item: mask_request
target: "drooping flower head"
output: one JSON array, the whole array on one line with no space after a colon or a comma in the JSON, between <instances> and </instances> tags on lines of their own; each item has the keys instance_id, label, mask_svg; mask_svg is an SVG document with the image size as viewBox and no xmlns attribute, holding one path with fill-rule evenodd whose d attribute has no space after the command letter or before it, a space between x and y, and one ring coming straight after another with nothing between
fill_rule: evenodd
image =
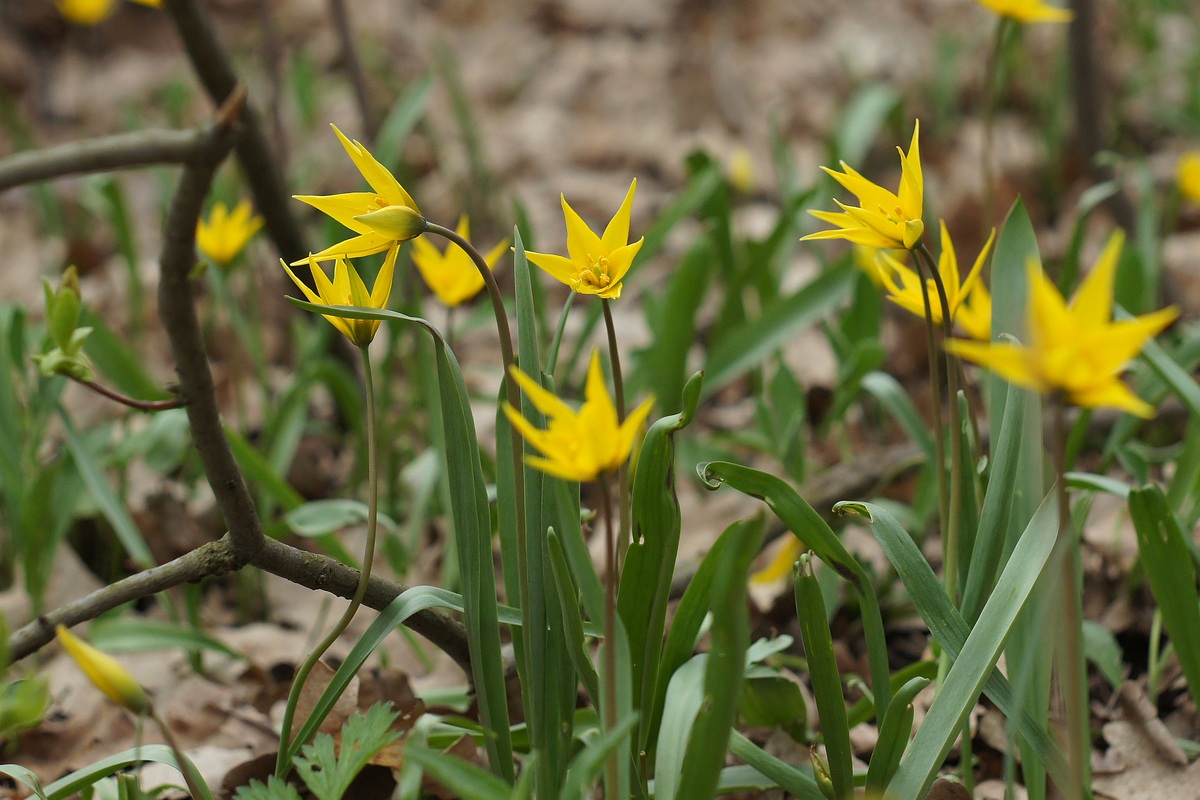
<instances>
[{"instance_id":1,"label":"drooping flower head","mask_svg":"<svg viewBox=\"0 0 1200 800\"><path fill-rule=\"evenodd\" d=\"M1176 174L1177 186L1184 200L1194 205L1200 206L1200 151L1191 151L1183 155L1178 161Z\"/></svg>"},{"instance_id":2,"label":"drooping flower head","mask_svg":"<svg viewBox=\"0 0 1200 800\"><path fill-rule=\"evenodd\" d=\"M801 240L844 239L867 247L883 249L911 249L917 245L923 233L923 178L919 148L919 121L916 121L908 154L899 149L902 172L898 195L868 180L842 161L842 173L825 167L821 168L858 198L860 206L852 207L835 200L843 212L809 211L812 215L835 226L833 230L821 231L804 236Z\"/></svg>"},{"instance_id":3,"label":"drooping flower head","mask_svg":"<svg viewBox=\"0 0 1200 800\"><path fill-rule=\"evenodd\" d=\"M344 136L337 126L330 124L343 147L373 191L321 196L298 195L293 197L316 208L358 234L312 255L319 262L337 257L352 258L383 252L394 244L414 238L424 231L424 220L414 200L391 173L363 145Z\"/></svg>"},{"instance_id":4,"label":"drooping flower head","mask_svg":"<svg viewBox=\"0 0 1200 800\"><path fill-rule=\"evenodd\" d=\"M452 242L448 243L444 252L424 238L413 239L412 259L425 282L444 305L452 307L471 299L483 289L485 282L478 269L464 250ZM504 239L483 257L488 266L492 268L509 245L509 239ZM469 240L469 220L464 214L458 222L457 233L462 237Z\"/></svg>"},{"instance_id":5,"label":"drooping flower head","mask_svg":"<svg viewBox=\"0 0 1200 800\"><path fill-rule=\"evenodd\" d=\"M91 682L113 702L136 714L144 713L150 709L150 697L128 670L115 659L79 638L62 624L55 627L57 639Z\"/></svg>"},{"instance_id":6,"label":"drooping flower head","mask_svg":"<svg viewBox=\"0 0 1200 800\"><path fill-rule=\"evenodd\" d=\"M253 214L250 202L244 199L230 212L224 203L218 202L214 205L208 217L198 222L196 234L196 245L199 251L221 267L228 267L242 251L251 239L263 226L263 217Z\"/></svg>"},{"instance_id":7,"label":"drooping flower head","mask_svg":"<svg viewBox=\"0 0 1200 800\"><path fill-rule=\"evenodd\" d=\"M594 294L607 299L617 299L621 293L623 279L644 241L644 236L632 244L628 244L631 210L637 182L634 178L621 206L606 227L602 236L597 236L567 202L564 196L560 196L566 224L568 257L532 252L526 254L530 261L573 290L585 294Z\"/></svg>"},{"instance_id":8,"label":"drooping flower head","mask_svg":"<svg viewBox=\"0 0 1200 800\"><path fill-rule=\"evenodd\" d=\"M1074 16L1070 10L1057 7L1043 0L976 0L979 4L1001 16L1007 17L1021 23L1053 22L1060 23L1070 22Z\"/></svg>"},{"instance_id":9,"label":"drooping flower head","mask_svg":"<svg viewBox=\"0 0 1200 800\"><path fill-rule=\"evenodd\" d=\"M1098 262L1068 304L1034 259L1028 265L1028 292L1027 321L1029 342L1027 346L1006 342L972 342L958 339L946 343L947 350L981 365L1013 383L1048 394L1061 393L1074 405L1089 407L1114 407L1142 417L1152 416L1153 408L1135 395L1117 376L1145 344L1179 315L1175 307L1116 322L1111 321L1113 302L1113 280L1125 236L1119 231L1112 236Z\"/></svg>"},{"instance_id":10,"label":"drooping flower head","mask_svg":"<svg viewBox=\"0 0 1200 800\"><path fill-rule=\"evenodd\" d=\"M288 265L281 260L282 266L312 304L331 306L354 306L366 309L385 309L388 303L393 282L394 269L400 245L393 243L377 275L373 289L369 293L355 268L345 259L336 256L333 281L328 278L315 256L309 256L308 264L317 288L316 293L296 276ZM365 348L373 339L380 325L380 320L351 319L330 315L322 315L356 346Z\"/></svg>"},{"instance_id":11,"label":"drooping flower head","mask_svg":"<svg viewBox=\"0 0 1200 800\"><path fill-rule=\"evenodd\" d=\"M881 272L883 282L888 291L888 299L910 312L923 318L925 314L925 302L923 292L928 293L932 321L939 326L942 322L942 310L938 292L932 277L922 281L918 273L901 263L893 257L885 254L883 259L889 268ZM994 229L973 265L965 280L960 279L959 268L955 250L946 226L943 220L940 225L941 235L941 251L938 261L938 271L946 293L951 319L955 319L960 308L977 283L995 237Z\"/></svg>"},{"instance_id":12,"label":"drooping flower head","mask_svg":"<svg viewBox=\"0 0 1200 800\"><path fill-rule=\"evenodd\" d=\"M598 352L592 355L585 390L585 402L577 412L515 366L511 368L511 373L529 400L547 419L547 429L539 429L523 417L519 411L506 403L503 408L511 423L542 456L526 456L526 463L552 476L575 482L592 481L602 474L617 471L629 457L636 437L650 410L653 400L649 398L631 412L623 423L618 423L616 408L606 386Z\"/></svg>"}]
</instances>

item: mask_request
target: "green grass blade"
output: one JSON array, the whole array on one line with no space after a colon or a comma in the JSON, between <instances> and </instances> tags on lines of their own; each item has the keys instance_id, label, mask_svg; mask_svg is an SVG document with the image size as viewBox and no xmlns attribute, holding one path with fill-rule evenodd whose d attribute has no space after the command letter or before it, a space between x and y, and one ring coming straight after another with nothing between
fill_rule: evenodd
<instances>
[{"instance_id":1,"label":"green grass blade","mask_svg":"<svg viewBox=\"0 0 1200 800\"><path fill-rule=\"evenodd\" d=\"M129 616L100 618L93 623L88 632L93 644L106 652L117 653L140 652L178 648L186 650L204 649L216 651L239 660L246 657L202 631L174 623Z\"/></svg>"},{"instance_id":2,"label":"green grass blade","mask_svg":"<svg viewBox=\"0 0 1200 800\"><path fill-rule=\"evenodd\" d=\"M709 397L760 364L766 358L779 349L798 331L833 309L844 297L853 283L853 269L849 267L825 271L803 288L766 309L760 317L746 321L726 335L710 352L705 367L706 380L702 396Z\"/></svg>"},{"instance_id":3,"label":"green grass blade","mask_svg":"<svg viewBox=\"0 0 1200 800\"><path fill-rule=\"evenodd\" d=\"M853 781L852 756L844 695L821 589L812 570L811 553L801 556L794 575L794 584L798 617L815 698L818 708L830 775L836 798L850 798L853 794Z\"/></svg>"},{"instance_id":4,"label":"green grass blade","mask_svg":"<svg viewBox=\"0 0 1200 800\"><path fill-rule=\"evenodd\" d=\"M457 796L477 800L511 800L513 787L477 766L456 756L410 745L404 749L405 758L418 766Z\"/></svg>"},{"instance_id":5,"label":"green grass blade","mask_svg":"<svg viewBox=\"0 0 1200 800\"><path fill-rule=\"evenodd\" d=\"M112 527L118 539L133 561L142 569L154 566L154 559L144 538L123 503L110 486L99 463L95 459L85 443L79 435L66 411L60 408L59 416L64 428L66 444L78 473L97 504L102 514Z\"/></svg>"},{"instance_id":6,"label":"green grass blade","mask_svg":"<svg viewBox=\"0 0 1200 800\"><path fill-rule=\"evenodd\" d=\"M170 748L159 744L148 744L125 751L96 762L84 768L71 773L45 787L45 793L49 800L63 800L81 792L102 778L115 774L131 766L147 762L158 762L179 770L180 766ZM203 796L198 800L213 800L213 796L202 780L197 787ZM184 757L193 775L199 775L194 765Z\"/></svg>"},{"instance_id":7,"label":"green grass blade","mask_svg":"<svg viewBox=\"0 0 1200 800\"><path fill-rule=\"evenodd\" d=\"M598 675L590 657L585 640L583 622L579 612L579 596L569 570L559 537L551 527L547 534L552 573L559 600L570 655L575 669L593 704L598 704L600 696Z\"/></svg>"},{"instance_id":8,"label":"green grass blade","mask_svg":"<svg viewBox=\"0 0 1200 800\"><path fill-rule=\"evenodd\" d=\"M800 800L827 800L820 790L814 778L809 774L789 764L766 752L736 730L731 733L729 748L732 754L775 782L777 786Z\"/></svg>"},{"instance_id":9,"label":"green grass blade","mask_svg":"<svg viewBox=\"0 0 1200 800\"><path fill-rule=\"evenodd\" d=\"M881 726L875 748L872 753L866 780L867 794L880 796L893 776L909 743L914 717L913 701L916 695L931 683L930 678L916 677L905 683L896 693Z\"/></svg>"},{"instance_id":10,"label":"green grass blade","mask_svg":"<svg viewBox=\"0 0 1200 800\"><path fill-rule=\"evenodd\" d=\"M745 494L763 500L782 522L809 548L850 583L860 598L863 623L871 674L871 687L875 695L876 717L881 720L886 714L891 692L886 640L878 598L864 568L849 552L824 519L784 481L770 474L728 462L711 462L699 466L698 471L709 488L716 489L722 482Z\"/></svg>"},{"instance_id":11,"label":"green grass blade","mask_svg":"<svg viewBox=\"0 0 1200 800\"><path fill-rule=\"evenodd\" d=\"M933 463L935 447L928 425L920 415L908 394L896 379L885 372L870 372L864 376L860 386L886 409L906 433L921 447L929 463Z\"/></svg>"},{"instance_id":12,"label":"green grass blade","mask_svg":"<svg viewBox=\"0 0 1200 800\"><path fill-rule=\"evenodd\" d=\"M1197 593L1195 571L1185 534L1158 486L1151 486L1129 492L1129 508L1137 535L1140 555L1147 580L1158 604L1164 625L1170 637L1193 699L1200 698L1200 598Z\"/></svg>"},{"instance_id":13,"label":"green grass blade","mask_svg":"<svg viewBox=\"0 0 1200 800\"><path fill-rule=\"evenodd\" d=\"M614 730L605 733L602 737L588 742L573 759L567 773L563 787L562 796L571 799L588 797L588 791L596 781L608 757L622 745L633 729L637 721L636 715L630 714L620 720Z\"/></svg>"}]
</instances>

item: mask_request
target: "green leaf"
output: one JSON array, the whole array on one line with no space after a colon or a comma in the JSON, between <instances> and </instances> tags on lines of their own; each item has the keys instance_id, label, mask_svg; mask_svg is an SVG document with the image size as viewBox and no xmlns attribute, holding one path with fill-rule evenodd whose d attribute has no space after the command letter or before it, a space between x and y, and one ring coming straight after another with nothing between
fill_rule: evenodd
<instances>
[{"instance_id":1,"label":"green leaf","mask_svg":"<svg viewBox=\"0 0 1200 800\"><path fill-rule=\"evenodd\" d=\"M983 611L957 654L951 652L953 663L909 750L888 786L888 793L900 800L917 800L924 796L985 685L995 677L994 668L1006 640L1045 566L1058 535L1057 506L1051 497L1044 502L1022 536ZM881 521L891 518L885 510L867 503L839 504L839 511L863 514L879 529ZM910 593L919 607L930 603L931 598L920 598L910 586ZM940 586L933 590L946 597ZM889 560L900 569L888 551Z\"/></svg>"},{"instance_id":2,"label":"green leaf","mask_svg":"<svg viewBox=\"0 0 1200 800\"><path fill-rule=\"evenodd\" d=\"M869 372L863 377L861 383L862 389L872 396L896 421L910 438L920 446L930 464L934 461L935 445L927 423L920 415L908 394L896 379L885 372Z\"/></svg>"},{"instance_id":3,"label":"green leaf","mask_svg":"<svg viewBox=\"0 0 1200 800\"><path fill-rule=\"evenodd\" d=\"M1094 664L1109 683L1114 691L1119 689L1124 680L1124 660L1123 653L1112 632L1099 623L1089 620L1083 620L1083 641L1086 658Z\"/></svg>"},{"instance_id":4,"label":"green leaf","mask_svg":"<svg viewBox=\"0 0 1200 800\"><path fill-rule=\"evenodd\" d=\"M680 413L660 419L651 426L642 444L632 488L632 540L627 549L620 579L618 598L618 611L629 638L632 658L633 708L648 709L654 705L671 582L677 556L682 520L675 485L675 458L674 435L689 424L695 413L701 386L701 376L698 372L687 384L683 394L684 406ZM638 732L637 747L643 751L655 735L650 716L644 716Z\"/></svg>"},{"instance_id":5,"label":"green leaf","mask_svg":"<svg viewBox=\"0 0 1200 800\"><path fill-rule=\"evenodd\" d=\"M59 416L64 428L67 447L78 472L104 517L112 527L118 539L131 558L139 567L146 568L154 566L154 559L144 538L123 503L110 486L100 465L79 435L66 411L60 407Z\"/></svg>"},{"instance_id":6,"label":"green leaf","mask_svg":"<svg viewBox=\"0 0 1200 800\"><path fill-rule=\"evenodd\" d=\"M244 659L243 655L200 630L187 627L175 623L130 616L100 618L93 622L89 632L93 644L103 650L115 653L141 652L179 648L186 650L205 649L219 652L236 659Z\"/></svg>"},{"instance_id":7,"label":"green leaf","mask_svg":"<svg viewBox=\"0 0 1200 800\"><path fill-rule=\"evenodd\" d=\"M1197 594L1195 569L1188 546L1186 535L1168 506L1160 488L1155 485L1130 492L1129 509L1137 535L1140 555L1147 580L1158 604L1164 625L1170 637L1194 701L1200 698L1200 599Z\"/></svg>"},{"instance_id":8,"label":"green leaf","mask_svg":"<svg viewBox=\"0 0 1200 800\"><path fill-rule=\"evenodd\" d=\"M616 727L599 738L590 740L573 759L567 773L561 794L565 798L586 798L590 788L597 780L607 759L623 745L635 726L637 717L631 713L618 722Z\"/></svg>"},{"instance_id":9,"label":"green leaf","mask_svg":"<svg viewBox=\"0 0 1200 800\"><path fill-rule=\"evenodd\" d=\"M570 656L586 692L594 704L599 704L600 692L599 678L588 651L579 606L579 596L570 572L558 535L551 527L547 533L552 574L557 592Z\"/></svg>"},{"instance_id":10,"label":"green leaf","mask_svg":"<svg viewBox=\"0 0 1200 800\"><path fill-rule=\"evenodd\" d=\"M13 764L0 765L0 773L22 783L31 790L41 800L47 800L47 796L40 780L35 773L24 767Z\"/></svg>"},{"instance_id":11,"label":"green leaf","mask_svg":"<svg viewBox=\"0 0 1200 800\"><path fill-rule=\"evenodd\" d=\"M270 775L266 784L254 779L250 784L238 788L233 800L301 800L301 796L296 788L286 781L279 778L274 775Z\"/></svg>"},{"instance_id":12,"label":"green leaf","mask_svg":"<svg viewBox=\"0 0 1200 800\"><path fill-rule=\"evenodd\" d=\"M916 677L908 681L898 690L880 727L876 745L872 753L866 780L867 794L882 796L887 785L893 776L909 743L914 717L913 701L917 694L930 684L930 678Z\"/></svg>"},{"instance_id":13,"label":"green leaf","mask_svg":"<svg viewBox=\"0 0 1200 800\"><path fill-rule=\"evenodd\" d=\"M302 756L295 759L297 772L318 800L342 800L353 781L376 753L400 738L400 733L390 728L399 715L383 703L375 703L365 712L354 712L341 728L341 745L335 754L334 738L326 733L319 734L313 743L304 746Z\"/></svg>"},{"instance_id":14,"label":"green leaf","mask_svg":"<svg viewBox=\"0 0 1200 800\"><path fill-rule=\"evenodd\" d=\"M765 359L780 348L800 330L831 310L841 301L852 284L854 274L851 267L826 270L802 289L770 306L756 319L747 320L714 345L708 357L704 370L706 377L702 397L709 397L760 364Z\"/></svg>"},{"instance_id":15,"label":"green leaf","mask_svg":"<svg viewBox=\"0 0 1200 800\"><path fill-rule=\"evenodd\" d=\"M766 528L765 519L760 516L746 522L729 557L719 565L713 580L711 645L705 664L702 702L690 727L676 797L688 799L712 797L716 791L731 732L736 720L750 636L747 585L751 564L761 545ZM656 795L657 800L670 800L671 796L665 792ZM656 779L664 772L658 769Z\"/></svg>"},{"instance_id":16,"label":"green leaf","mask_svg":"<svg viewBox=\"0 0 1200 800\"><path fill-rule=\"evenodd\" d=\"M795 767L767 753L735 729L730 737L730 752L736 757L742 760L776 783L778 787L801 800L826 800L811 774Z\"/></svg>"},{"instance_id":17,"label":"green leaf","mask_svg":"<svg viewBox=\"0 0 1200 800\"><path fill-rule=\"evenodd\" d=\"M849 552L824 519L784 481L770 474L728 462L709 462L696 468L709 489L717 489L723 482L744 494L762 499L792 533L853 587L859 596L871 673L871 688L875 694L876 716L881 719L886 713L891 691L886 639L878 600L868 575L862 566Z\"/></svg>"},{"instance_id":18,"label":"green leaf","mask_svg":"<svg viewBox=\"0 0 1200 800\"><path fill-rule=\"evenodd\" d=\"M794 583L798 617L815 698L818 709L834 793L839 799L853 796L853 756L850 744L845 702L821 589L812 571L811 553L804 553L795 568Z\"/></svg>"},{"instance_id":19,"label":"green leaf","mask_svg":"<svg viewBox=\"0 0 1200 800\"><path fill-rule=\"evenodd\" d=\"M164 764L179 771L180 767L171 749L165 745L151 744L133 748L93 763L89 766L71 773L45 787L45 793L48 800L63 800L79 793L102 778L115 774L132 766L147 762L155 762ZM201 797L196 800L214 800L210 790L203 781L198 781ZM199 774L192 762L185 757L185 764L191 773L198 778Z\"/></svg>"},{"instance_id":20,"label":"green leaf","mask_svg":"<svg viewBox=\"0 0 1200 800\"><path fill-rule=\"evenodd\" d=\"M511 800L512 786L474 765L454 756L410 745L404 749L406 759L418 766L457 796L474 800Z\"/></svg>"},{"instance_id":21,"label":"green leaf","mask_svg":"<svg viewBox=\"0 0 1200 800\"><path fill-rule=\"evenodd\" d=\"M941 583L912 538L885 509L877 505L860 503L844 503L834 507L841 513L859 513L870 518L873 534L904 584L918 611L936 642L954 659L958 658L972 630L950 601ZM1031 714L1021 708L1010 683L997 672L992 672L984 688L985 693L1010 720L1015 719L1020 732L1028 741L1030 750L1028 754L1049 767L1051 773L1061 777L1066 769L1065 759L1044 728L1038 725ZM1044 508L1038 513L1045 517ZM1027 531L1033 529L1032 521Z\"/></svg>"},{"instance_id":22,"label":"green leaf","mask_svg":"<svg viewBox=\"0 0 1200 800\"><path fill-rule=\"evenodd\" d=\"M769 728L781 728L796 741L803 741L807 722L807 707L802 690L797 683L771 669L768 674L747 673L740 702L740 715L746 725Z\"/></svg>"},{"instance_id":23,"label":"green leaf","mask_svg":"<svg viewBox=\"0 0 1200 800\"><path fill-rule=\"evenodd\" d=\"M368 518L368 506L360 501L349 499L328 499L307 502L289 511L284 518L290 529L295 535L307 538L316 538L338 532L350 526L365 524ZM397 523L385 514L380 514L378 520L380 526L388 533L395 533Z\"/></svg>"}]
</instances>

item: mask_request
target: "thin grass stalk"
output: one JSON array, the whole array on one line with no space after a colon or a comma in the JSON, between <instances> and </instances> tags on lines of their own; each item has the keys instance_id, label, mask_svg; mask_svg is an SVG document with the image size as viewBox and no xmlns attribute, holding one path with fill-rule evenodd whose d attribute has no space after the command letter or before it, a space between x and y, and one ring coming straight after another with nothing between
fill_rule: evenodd
<instances>
[{"instance_id":1,"label":"thin grass stalk","mask_svg":"<svg viewBox=\"0 0 1200 800\"><path fill-rule=\"evenodd\" d=\"M1007 39L1014 23L1007 16L999 15L995 29L991 48L985 69L985 100L982 124L983 130L982 154L984 223L985 230L994 224L996 179L993 161L994 151L994 136L995 118L1003 85L1003 55Z\"/></svg>"},{"instance_id":2,"label":"thin grass stalk","mask_svg":"<svg viewBox=\"0 0 1200 800\"><path fill-rule=\"evenodd\" d=\"M601 298L611 364L615 405L619 423L624 423L626 414L625 392L618 345L610 300L606 298ZM618 470L618 513L620 517L620 525L621 537L619 541L618 562L623 560L625 550L628 545L627 537L632 529L631 523L630 486L628 462Z\"/></svg>"},{"instance_id":3,"label":"thin grass stalk","mask_svg":"<svg viewBox=\"0 0 1200 800\"><path fill-rule=\"evenodd\" d=\"M944 541L948 525L949 507L948 494L945 477L946 473L944 423L941 404L942 390L940 372L941 362L937 355L937 344L931 306L928 291L922 291L927 342L927 351L931 386L935 452L936 483L938 492L939 524ZM921 271L921 260L917 258L918 275Z\"/></svg>"},{"instance_id":4,"label":"thin grass stalk","mask_svg":"<svg viewBox=\"0 0 1200 800\"><path fill-rule=\"evenodd\" d=\"M336 641L349 625L362 603L366 593L372 569L376 543L379 498L378 481L378 445L375 390L368 346L361 346L360 351L363 364L366 407L366 430L368 473L368 511L366 544L357 586L350 604L333 628L303 662L293 681L285 708L276 767L276 776L284 778L292 767L292 760L288 754L291 744L291 734L296 708L303 686L319 659Z\"/></svg>"},{"instance_id":5,"label":"thin grass stalk","mask_svg":"<svg viewBox=\"0 0 1200 800\"><path fill-rule=\"evenodd\" d=\"M617 553L618 539L612 507L612 495L608 474L601 474L598 479L600 502L601 521L605 529L605 604L603 662L602 666L604 687L601 693L602 698L603 728L606 733L615 732L617 725L617 663L616 659L617 579ZM605 784L609 793L616 793L619 782L621 750L617 748L605 761Z\"/></svg>"}]
</instances>

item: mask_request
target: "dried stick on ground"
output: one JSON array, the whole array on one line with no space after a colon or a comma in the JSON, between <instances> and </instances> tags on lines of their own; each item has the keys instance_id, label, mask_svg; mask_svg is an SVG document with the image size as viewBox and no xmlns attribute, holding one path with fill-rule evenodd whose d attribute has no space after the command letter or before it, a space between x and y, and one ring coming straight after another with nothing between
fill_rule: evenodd
<instances>
[{"instance_id":1,"label":"dried stick on ground","mask_svg":"<svg viewBox=\"0 0 1200 800\"><path fill-rule=\"evenodd\" d=\"M242 117L243 134L236 147L238 161L249 185L258 211L264 217L264 228L274 242L281 257L290 262L305 258L311 252L301 229L291 211L291 200L273 152L264 135L259 116L252 107L248 107ZM209 19L194 0L166 0L164 4L173 21L198 78L215 104L223 104L239 83L229 59L217 39Z\"/></svg>"},{"instance_id":2,"label":"dried stick on ground","mask_svg":"<svg viewBox=\"0 0 1200 800\"><path fill-rule=\"evenodd\" d=\"M352 85L359 110L366 140L373 142L378 132L378 120L371 102L367 81L357 54L353 33L345 0L329 0L330 13L339 39L342 65Z\"/></svg>"},{"instance_id":3,"label":"dried stick on ground","mask_svg":"<svg viewBox=\"0 0 1200 800\"><path fill-rule=\"evenodd\" d=\"M55 624L74 625L124 603L185 583L236 571L252 561L264 569L305 586L350 597L357 582L358 572L325 556L310 553L264 538L257 512L224 433L188 274L195 263L195 228L215 171L241 134L236 123L243 109L244 93L238 92L222 107L213 124L205 127L184 162L185 167L168 214L160 266L159 307L179 375L180 397L185 400L193 440L229 532L217 542L209 543L168 563L126 578L38 618L10 636L9 645L13 659L24 658L53 639ZM465 629L446 614L426 610L411 617L407 624L454 658L470 673ZM369 585L367 604L382 609L403 591L404 587L375 578Z\"/></svg>"}]
</instances>

